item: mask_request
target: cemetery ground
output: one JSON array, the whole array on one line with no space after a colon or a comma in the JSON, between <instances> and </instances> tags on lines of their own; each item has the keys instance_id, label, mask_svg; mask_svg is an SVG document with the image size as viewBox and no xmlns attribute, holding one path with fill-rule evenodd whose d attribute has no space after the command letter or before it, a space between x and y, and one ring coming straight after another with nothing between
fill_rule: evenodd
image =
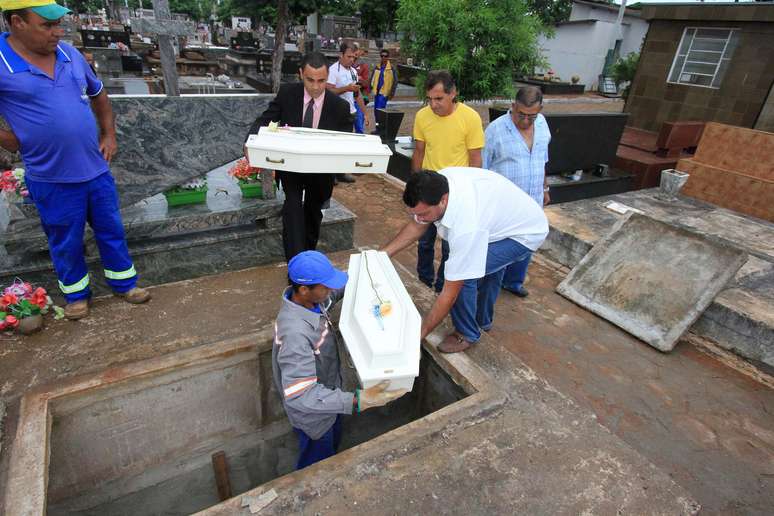
<instances>
[{"instance_id":1,"label":"cemetery ground","mask_svg":"<svg viewBox=\"0 0 774 516\"><path fill-rule=\"evenodd\" d=\"M529 297L522 300L503 292L498 301L494 329L465 355L485 371L504 394L502 405L461 424L394 448L389 441L380 441L377 454L357 463L358 446L301 473L295 486L276 481L278 499L260 514L308 513L421 514L434 512L467 514L554 513L692 513L700 506L706 514L766 514L774 507L774 386L771 377L746 375L709 353L693 339L682 340L671 354L663 354L553 292L568 270L538 256L530 268ZM29 337L4 336L0 344L0 398L8 402L0 454L0 485L4 485L21 395L36 386L253 332L272 324L286 278L285 266L277 264L154 287L152 303L133 307L111 297L96 299L90 318L80 322L51 321L45 332ZM355 246L375 247L385 243L407 219L397 184L379 177L360 176L355 184L337 186L333 196L356 213ZM433 294L412 278L417 250L412 246L396 257L396 263L421 312L429 308ZM243 513L238 496L215 514ZM331 256L340 267L347 263L349 251Z\"/></svg>"}]
</instances>

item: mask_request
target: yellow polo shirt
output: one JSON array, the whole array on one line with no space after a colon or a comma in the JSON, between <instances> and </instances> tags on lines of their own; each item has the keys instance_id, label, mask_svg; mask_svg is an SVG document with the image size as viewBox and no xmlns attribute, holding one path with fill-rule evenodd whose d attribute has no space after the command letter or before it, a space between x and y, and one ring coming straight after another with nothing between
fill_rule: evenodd
<instances>
[{"instance_id":1,"label":"yellow polo shirt","mask_svg":"<svg viewBox=\"0 0 774 516\"><path fill-rule=\"evenodd\" d=\"M443 117L435 115L429 106L424 107L417 112L413 129L413 139L425 142L425 151L422 168L427 170L438 171L446 167L459 166L469 166L469 150L484 148L484 132L481 118L475 110L462 103L457 103L456 108L452 114Z\"/></svg>"}]
</instances>

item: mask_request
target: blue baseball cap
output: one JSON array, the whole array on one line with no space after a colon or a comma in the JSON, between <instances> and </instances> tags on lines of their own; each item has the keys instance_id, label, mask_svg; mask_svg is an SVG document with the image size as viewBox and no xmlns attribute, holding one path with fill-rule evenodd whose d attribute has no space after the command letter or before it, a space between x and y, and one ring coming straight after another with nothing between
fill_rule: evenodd
<instances>
[{"instance_id":1,"label":"blue baseball cap","mask_svg":"<svg viewBox=\"0 0 774 516\"><path fill-rule=\"evenodd\" d=\"M291 259L288 265L288 274L291 281L297 284L304 285L311 285L320 284L332 289L338 289L343 287L347 284L348 274L335 268L327 257L323 254L317 251L305 251L298 254Z\"/></svg>"},{"instance_id":2,"label":"blue baseball cap","mask_svg":"<svg viewBox=\"0 0 774 516\"><path fill-rule=\"evenodd\" d=\"M45 5L32 7L28 8L33 12L45 19L51 21L55 21L72 12L71 10L56 3L52 1L52 3Z\"/></svg>"}]
</instances>

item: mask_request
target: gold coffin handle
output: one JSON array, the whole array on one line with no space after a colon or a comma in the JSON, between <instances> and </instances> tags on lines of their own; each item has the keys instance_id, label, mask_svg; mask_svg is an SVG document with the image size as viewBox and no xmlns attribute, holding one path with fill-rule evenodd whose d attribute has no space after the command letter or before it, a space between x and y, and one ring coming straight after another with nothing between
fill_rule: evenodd
<instances>
[{"instance_id":1,"label":"gold coffin handle","mask_svg":"<svg viewBox=\"0 0 774 516\"><path fill-rule=\"evenodd\" d=\"M272 159L267 156L266 159L267 162L271 163L280 164L284 164L285 161L284 158L283 158L276 160Z\"/></svg>"},{"instance_id":2,"label":"gold coffin handle","mask_svg":"<svg viewBox=\"0 0 774 516\"><path fill-rule=\"evenodd\" d=\"M373 167L373 162L363 163L359 162L355 162L355 166L358 167L366 168Z\"/></svg>"}]
</instances>

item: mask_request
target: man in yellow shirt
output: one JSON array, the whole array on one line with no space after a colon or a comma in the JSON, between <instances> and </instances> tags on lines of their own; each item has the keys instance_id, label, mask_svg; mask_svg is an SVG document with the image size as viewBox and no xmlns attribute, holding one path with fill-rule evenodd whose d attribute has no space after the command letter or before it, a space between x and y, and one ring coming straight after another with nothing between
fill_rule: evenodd
<instances>
[{"instance_id":1,"label":"man in yellow shirt","mask_svg":"<svg viewBox=\"0 0 774 516\"><path fill-rule=\"evenodd\" d=\"M456 100L457 93L454 79L447 70L437 70L429 73L425 83L426 99L428 104L416 113L413 131L415 147L412 159L412 171L417 172L422 170L439 171L447 167L481 167L482 161L481 151L484 145L484 134L481 118L475 110ZM417 273L421 281L437 292L442 291L444 280L444 266L449 254L448 242L442 240L442 256L441 263L436 274L434 264L434 251L437 232L435 225L429 224L428 229L418 243Z\"/></svg>"}]
</instances>

